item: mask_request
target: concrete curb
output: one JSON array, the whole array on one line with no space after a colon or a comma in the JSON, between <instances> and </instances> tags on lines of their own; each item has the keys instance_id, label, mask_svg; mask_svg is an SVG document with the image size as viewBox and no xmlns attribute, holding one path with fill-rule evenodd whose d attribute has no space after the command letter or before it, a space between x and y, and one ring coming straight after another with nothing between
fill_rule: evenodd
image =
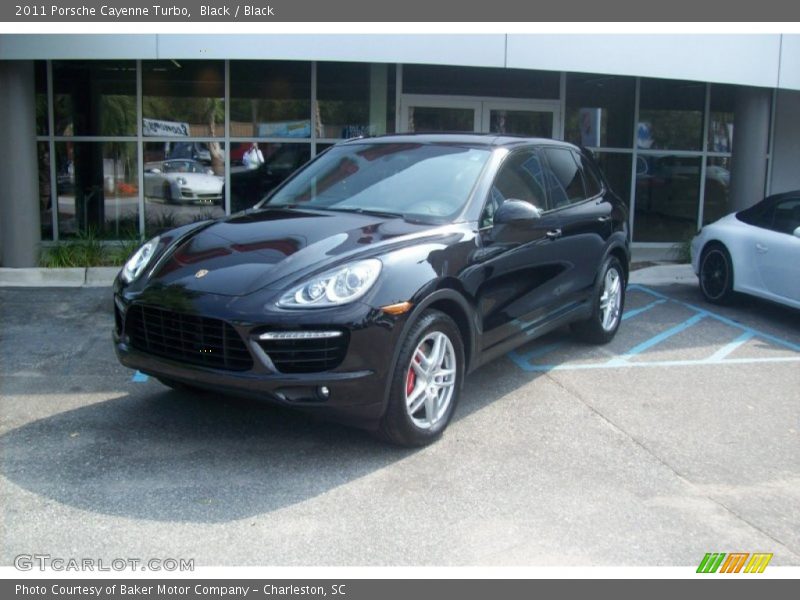
<instances>
[{"instance_id":1,"label":"concrete curb","mask_svg":"<svg viewBox=\"0 0 800 600\"><path fill-rule=\"evenodd\" d=\"M670 264L668 265L659 265L648 267L631 272L630 277L630 283L646 285L668 285L677 283L686 284L697 284L697 277L689 264Z\"/></svg>"},{"instance_id":2,"label":"concrete curb","mask_svg":"<svg viewBox=\"0 0 800 600\"><path fill-rule=\"evenodd\" d=\"M116 267L94 267L90 268L0 268L0 287L104 287L111 286L116 275L120 269Z\"/></svg>"}]
</instances>

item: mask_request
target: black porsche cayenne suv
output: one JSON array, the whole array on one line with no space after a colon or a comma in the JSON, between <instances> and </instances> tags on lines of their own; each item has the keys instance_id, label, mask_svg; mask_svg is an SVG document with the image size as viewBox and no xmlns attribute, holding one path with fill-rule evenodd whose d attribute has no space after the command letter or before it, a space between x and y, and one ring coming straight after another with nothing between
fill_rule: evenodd
<instances>
[{"instance_id":1,"label":"black porsche cayenne suv","mask_svg":"<svg viewBox=\"0 0 800 600\"><path fill-rule=\"evenodd\" d=\"M570 144L551 140L477 135L389 135L343 142L317 156L252 209L224 218L182 226L147 242L130 259L114 282L115 346L120 361L171 386L247 395L308 410L375 431L401 445L424 445L439 436L452 418L466 373L535 337L569 323L580 338L596 343L609 342L620 326L629 264L629 240L626 205L613 193L589 154Z\"/></svg>"}]
</instances>

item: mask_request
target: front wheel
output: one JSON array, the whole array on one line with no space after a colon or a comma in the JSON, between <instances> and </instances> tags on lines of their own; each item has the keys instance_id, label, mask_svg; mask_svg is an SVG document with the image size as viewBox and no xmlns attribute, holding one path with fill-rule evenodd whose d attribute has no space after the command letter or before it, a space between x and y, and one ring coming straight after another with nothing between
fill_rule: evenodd
<instances>
[{"instance_id":1,"label":"front wheel","mask_svg":"<svg viewBox=\"0 0 800 600\"><path fill-rule=\"evenodd\" d=\"M381 437L395 444L411 447L423 446L437 439L448 425L460 395L464 372L464 349L459 329L451 318L440 311L430 310L424 312L408 333L403 341L389 391L389 401L386 413L381 421L378 432Z\"/></svg>"},{"instance_id":2,"label":"front wheel","mask_svg":"<svg viewBox=\"0 0 800 600\"><path fill-rule=\"evenodd\" d=\"M590 343L603 344L610 342L615 335L619 327L624 307L626 283L624 270L619 260L612 256L606 259L599 272L599 276L596 281L593 296L592 314L588 319L573 324L572 329L574 334L581 339Z\"/></svg>"}]
</instances>

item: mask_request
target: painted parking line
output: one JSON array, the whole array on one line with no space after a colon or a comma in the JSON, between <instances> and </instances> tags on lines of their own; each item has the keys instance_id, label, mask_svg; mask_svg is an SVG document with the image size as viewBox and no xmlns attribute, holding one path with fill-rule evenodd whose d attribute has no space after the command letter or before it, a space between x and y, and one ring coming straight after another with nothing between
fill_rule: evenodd
<instances>
[{"instance_id":1,"label":"painted parking line","mask_svg":"<svg viewBox=\"0 0 800 600\"><path fill-rule=\"evenodd\" d=\"M149 377L149 376L137 370L132 377L131 381L137 383L143 383L148 381Z\"/></svg>"},{"instance_id":2,"label":"painted parking line","mask_svg":"<svg viewBox=\"0 0 800 600\"><path fill-rule=\"evenodd\" d=\"M800 345L765 332L760 331L704 308L679 300L638 284L628 285L628 291L636 291L653 296L655 300L639 308L624 313L622 319L626 320L644 313L661 304L672 303L685 307L695 313L688 319L664 331L658 333L608 361L588 363L538 364L530 362L534 359L545 356L554 350L563 346L568 342L551 343L524 353L510 352L507 356L522 370L530 372L545 372L553 370L574 370L624 368L636 368L681 366L791 362L800 361ZM689 329L707 318L715 320L740 330L741 334L735 339L719 348L709 356L701 359L671 360L629 360L674 336ZM728 358L735 351L755 337L798 353L795 356Z\"/></svg>"}]
</instances>

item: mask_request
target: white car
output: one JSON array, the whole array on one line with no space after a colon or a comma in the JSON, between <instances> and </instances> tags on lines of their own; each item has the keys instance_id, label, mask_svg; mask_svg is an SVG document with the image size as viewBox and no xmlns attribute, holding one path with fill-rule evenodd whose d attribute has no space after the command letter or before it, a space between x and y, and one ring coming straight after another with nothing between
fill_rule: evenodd
<instances>
[{"instance_id":1,"label":"white car","mask_svg":"<svg viewBox=\"0 0 800 600\"><path fill-rule=\"evenodd\" d=\"M691 245L692 268L698 276L701 292L709 302L720 304L729 301L735 292L745 293L800 309L800 190L768 197L750 208L728 215L705 227L693 238Z\"/></svg>"},{"instance_id":2,"label":"white car","mask_svg":"<svg viewBox=\"0 0 800 600\"><path fill-rule=\"evenodd\" d=\"M160 198L169 203L216 204L222 204L224 179L213 174L213 170L194 160L188 159L172 159L159 162L145 164L144 183L145 195L150 198Z\"/></svg>"}]
</instances>

